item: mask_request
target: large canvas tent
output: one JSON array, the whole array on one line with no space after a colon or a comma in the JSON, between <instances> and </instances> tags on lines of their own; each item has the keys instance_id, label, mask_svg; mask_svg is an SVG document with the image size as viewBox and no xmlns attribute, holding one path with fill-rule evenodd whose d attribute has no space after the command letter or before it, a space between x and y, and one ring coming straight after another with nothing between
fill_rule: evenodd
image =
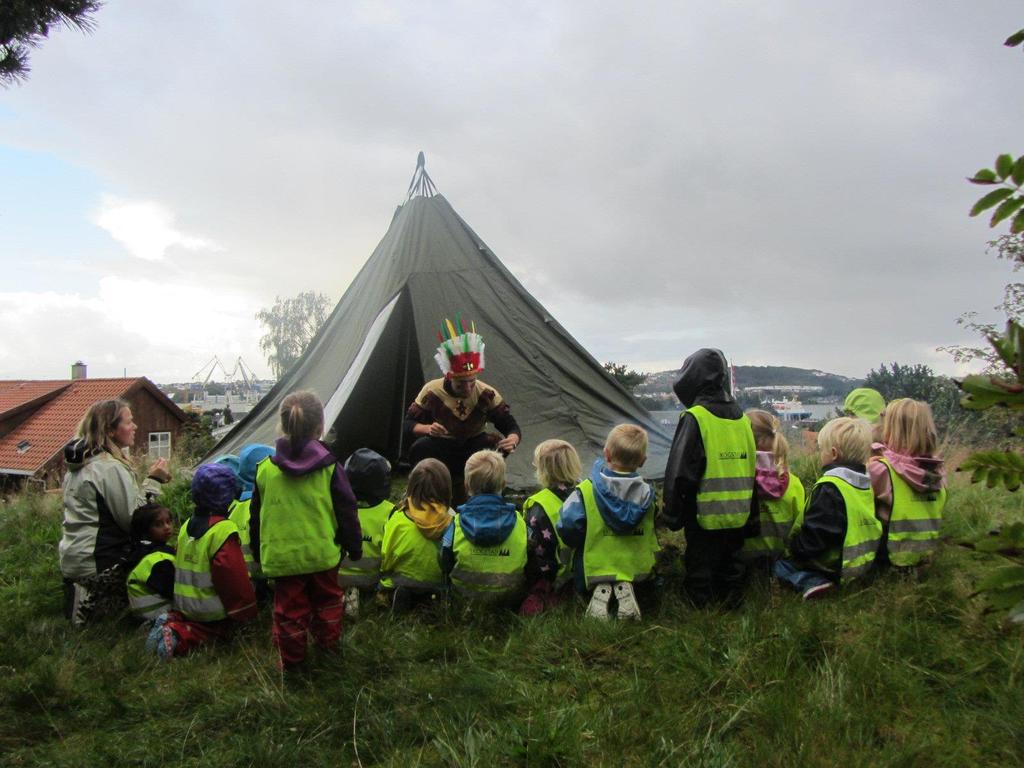
<instances>
[{"instance_id":1,"label":"large canvas tent","mask_svg":"<svg viewBox=\"0 0 1024 768\"><path fill-rule=\"evenodd\" d=\"M408 451L408 440L403 433L404 413L425 382L440 375L434 360L437 333L445 317L461 316L474 321L486 344L486 369L480 378L497 389L511 407L524 435L521 446L508 460L509 486L522 489L535 485L531 460L535 445L552 437L563 438L578 448L586 470L600 452L608 430L617 423L632 422L647 428L651 442L644 476L661 478L671 438L602 366L535 300L432 184L424 168L422 153L405 202L396 210L389 229L303 355L249 414L215 447L211 454L237 453L246 443L272 443L277 429L279 405L287 392L310 389L324 401L328 441L342 460L358 447L370 447L394 461Z\"/></svg>"}]
</instances>

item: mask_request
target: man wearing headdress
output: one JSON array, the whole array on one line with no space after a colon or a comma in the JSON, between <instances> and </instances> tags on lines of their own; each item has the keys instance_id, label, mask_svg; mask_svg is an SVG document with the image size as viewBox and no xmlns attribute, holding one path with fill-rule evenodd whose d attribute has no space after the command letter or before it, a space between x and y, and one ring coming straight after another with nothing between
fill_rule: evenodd
<instances>
[{"instance_id":1,"label":"man wearing headdress","mask_svg":"<svg viewBox=\"0 0 1024 768\"><path fill-rule=\"evenodd\" d=\"M508 406L496 389L479 380L478 376L484 369L484 343L473 325L468 333L457 315L456 324L445 321L445 332L437 334L441 343L434 357L444 375L425 384L407 411L405 425L410 442L409 460L414 465L424 458L432 457L442 461L450 470L457 497L460 493L465 462L476 450L495 449L507 456L515 450L521 439L521 431ZM500 434L486 431L487 422L494 425Z\"/></svg>"}]
</instances>

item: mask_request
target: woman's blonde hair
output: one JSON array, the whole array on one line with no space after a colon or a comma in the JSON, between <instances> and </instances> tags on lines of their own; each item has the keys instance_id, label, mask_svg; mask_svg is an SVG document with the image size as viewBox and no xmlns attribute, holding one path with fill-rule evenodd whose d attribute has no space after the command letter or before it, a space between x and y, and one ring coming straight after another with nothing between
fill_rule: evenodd
<instances>
[{"instance_id":1,"label":"woman's blonde hair","mask_svg":"<svg viewBox=\"0 0 1024 768\"><path fill-rule=\"evenodd\" d=\"M506 468L504 459L499 452L491 450L481 450L471 455L465 464L465 485L468 496L472 496L484 493L500 494L504 491L506 476Z\"/></svg>"},{"instance_id":2,"label":"woman's blonde hair","mask_svg":"<svg viewBox=\"0 0 1024 768\"><path fill-rule=\"evenodd\" d=\"M433 503L440 503L447 506L451 504L452 492L452 482L450 473L446 466L439 460L431 458L426 458L417 463L410 472L407 482L406 497L405 503L421 509Z\"/></svg>"},{"instance_id":3,"label":"woman's blonde hair","mask_svg":"<svg viewBox=\"0 0 1024 768\"><path fill-rule=\"evenodd\" d=\"M837 453L837 460L862 464L866 464L870 455L872 436L872 427L868 422L860 418L844 417L839 417L828 422L819 432L817 440L819 449L825 451L835 448Z\"/></svg>"},{"instance_id":4,"label":"woman's blonde hair","mask_svg":"<svg viewBox=\"0 0 1024 768\"><path fill-rule=\"evenodd\" d=\"M937 450L938 442L937 432L930 406L925 402L906 398L890 401L883 415L882 426L882 442L892 451L913 456L933 456Z\"/></svg>"},{"instance_id":5,"label":"woman's blonde hair","mask_svg":"<svg viewBox=\"0 0 1024 768\"><path fill-rule=\"evenodd\" d=\"M76 436L83 441L84 455L88 457L107 453L130 469L134 468L120 446L113 441L111 434L118 427L123 409L130 409L130 404L123 399L111 399L98 402L90 406L78 425Z\"/></svg>"},{"instance_id":6,"label":"woman's blonde hair","mask_svg":"<svg viewBox=\"0 0 1024 768\"><path fill-rule=\"evenodd\" d=\"M312 391L298 391L288 394L283 400L280 407L281 429L294 446L301 445L322 435L324 424L324 413L321 401Z\"/></svg>"},{"instance_id":7,"label":"woman's blonde hair","mask_svg":"<svg viewBox=\"0 0 1024 768\"><path fill-rule=\"evenodd\" d=\"M582 472L581 462L575 448L568 442L558 439L548 439L536 446L533 456L533 465L536 471L536 478L542 487L548 488L560 485L574 485L579 482Z\"/></svg>"},{"instance_id":8,"label":"woman's blonde hair","mask_svg":"<svg viewBox=\"0 0 1024 768\"><path fill-rule=\"evenodd\" d=\"M781 428L781 424L778 417L763 409L750 409L745 412L750 421L757 450L769 450L773 453L776 467L783 471L788 471L788 442ZM768 446L766 449L761 446Z\"/></svg>"}]
</instances>

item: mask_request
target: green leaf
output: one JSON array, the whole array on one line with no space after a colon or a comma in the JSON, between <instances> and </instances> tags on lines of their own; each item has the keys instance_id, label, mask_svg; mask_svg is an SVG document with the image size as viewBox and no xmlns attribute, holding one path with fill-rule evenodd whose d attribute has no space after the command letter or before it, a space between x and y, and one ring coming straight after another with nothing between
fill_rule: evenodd
<instances>
[{"instance_id":1,"label":"green leaf","mask_svg":"<svg viewBox=\"0 0 1024 768\"><path fill-rule=\"evenodd\" d=\"M1008 47L1015 47L1024 42L1024 29L1022 29L1008 37L1004 42L1004 45Z\"/></svg>"},{"instance_id":2,"label":"green leaf","mask_svg":"<svg viewBox=\"0 0 1024 768\"><path fill-rule=\"evenodd\" d=\"M1016 196L1006 200L998 206L991 219L989 226L994 227L1013 214L1024 205L1024 196Z\"/></svg>"},{"instance_id":3,"label":"green leaf","mask_svg":"<svg viewBox=\"0 0 1024 768\"><path fill-rule=\"evenodd\" d=\"M1024 155L1021 155L1015 162L1011 176L1012 180L1018 187L1024 184Z\"/></svg>"},{"instance_id":4,"label":"green leaf","mask_svg":"<svg viewBox=\"0 0 1024 768\"><path fill-rule=\"evenodd\" d=\"M1004 187L993 191L987 194L977 201L969 213L971 217L976 216L980 213L996 205L1004 200L1008 197L1014 194L1014 190L1009 188Z\"/></svg>"},{"instance_id":5,"label":"green leaf","mask_svg":"<svg viewBox=\"0 0 1024 768\"><path fill-rule=\"evenodd\" d=\"M997 157L995 164L995 170L1000 180L1004 180L1012 173L1014 165L1014 159L1012 155L1008 154L1002 154Z\"/></svg>"},{"instance_id":6,"label":"green leaf","mask_svg":"<svg viewBox=\"0 0 1024 768\"><path fill-rule=\"evenodd\" d=\"M980 170L972 177L968 178L968 181L975 184L982 184L986 185L999 183L994 171L986 168Z\"/></svg>"},{"instance_id":7,"label":"green leaf","mask_svg":"<svg viewBox=\"0 0 1024 768\"><path fill-rule=\"evenodd\" d=\"M1015 234L1019 234L1024 231L1024 212L1017 214L1014 219L1011 225L1011 233Z\"/></svg>"}]
</instances>

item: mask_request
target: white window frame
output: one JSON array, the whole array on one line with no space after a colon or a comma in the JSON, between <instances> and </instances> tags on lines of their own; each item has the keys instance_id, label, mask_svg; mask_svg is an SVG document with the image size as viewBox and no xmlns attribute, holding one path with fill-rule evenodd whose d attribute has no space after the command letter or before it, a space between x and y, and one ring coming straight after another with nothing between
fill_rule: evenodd
<instances>
[{"instance_id":1,"label":"white window frame","mask_svg":"<svg viewBox=\"0 0 1024 768\"><path fill-rule=\"evenodd\" d=\"M160 432L150 432L148 435L148 455L152 458L160 458L171 459L171 441L172 439L170 431L162 431Z\"/></svg>"}]
</instances>

